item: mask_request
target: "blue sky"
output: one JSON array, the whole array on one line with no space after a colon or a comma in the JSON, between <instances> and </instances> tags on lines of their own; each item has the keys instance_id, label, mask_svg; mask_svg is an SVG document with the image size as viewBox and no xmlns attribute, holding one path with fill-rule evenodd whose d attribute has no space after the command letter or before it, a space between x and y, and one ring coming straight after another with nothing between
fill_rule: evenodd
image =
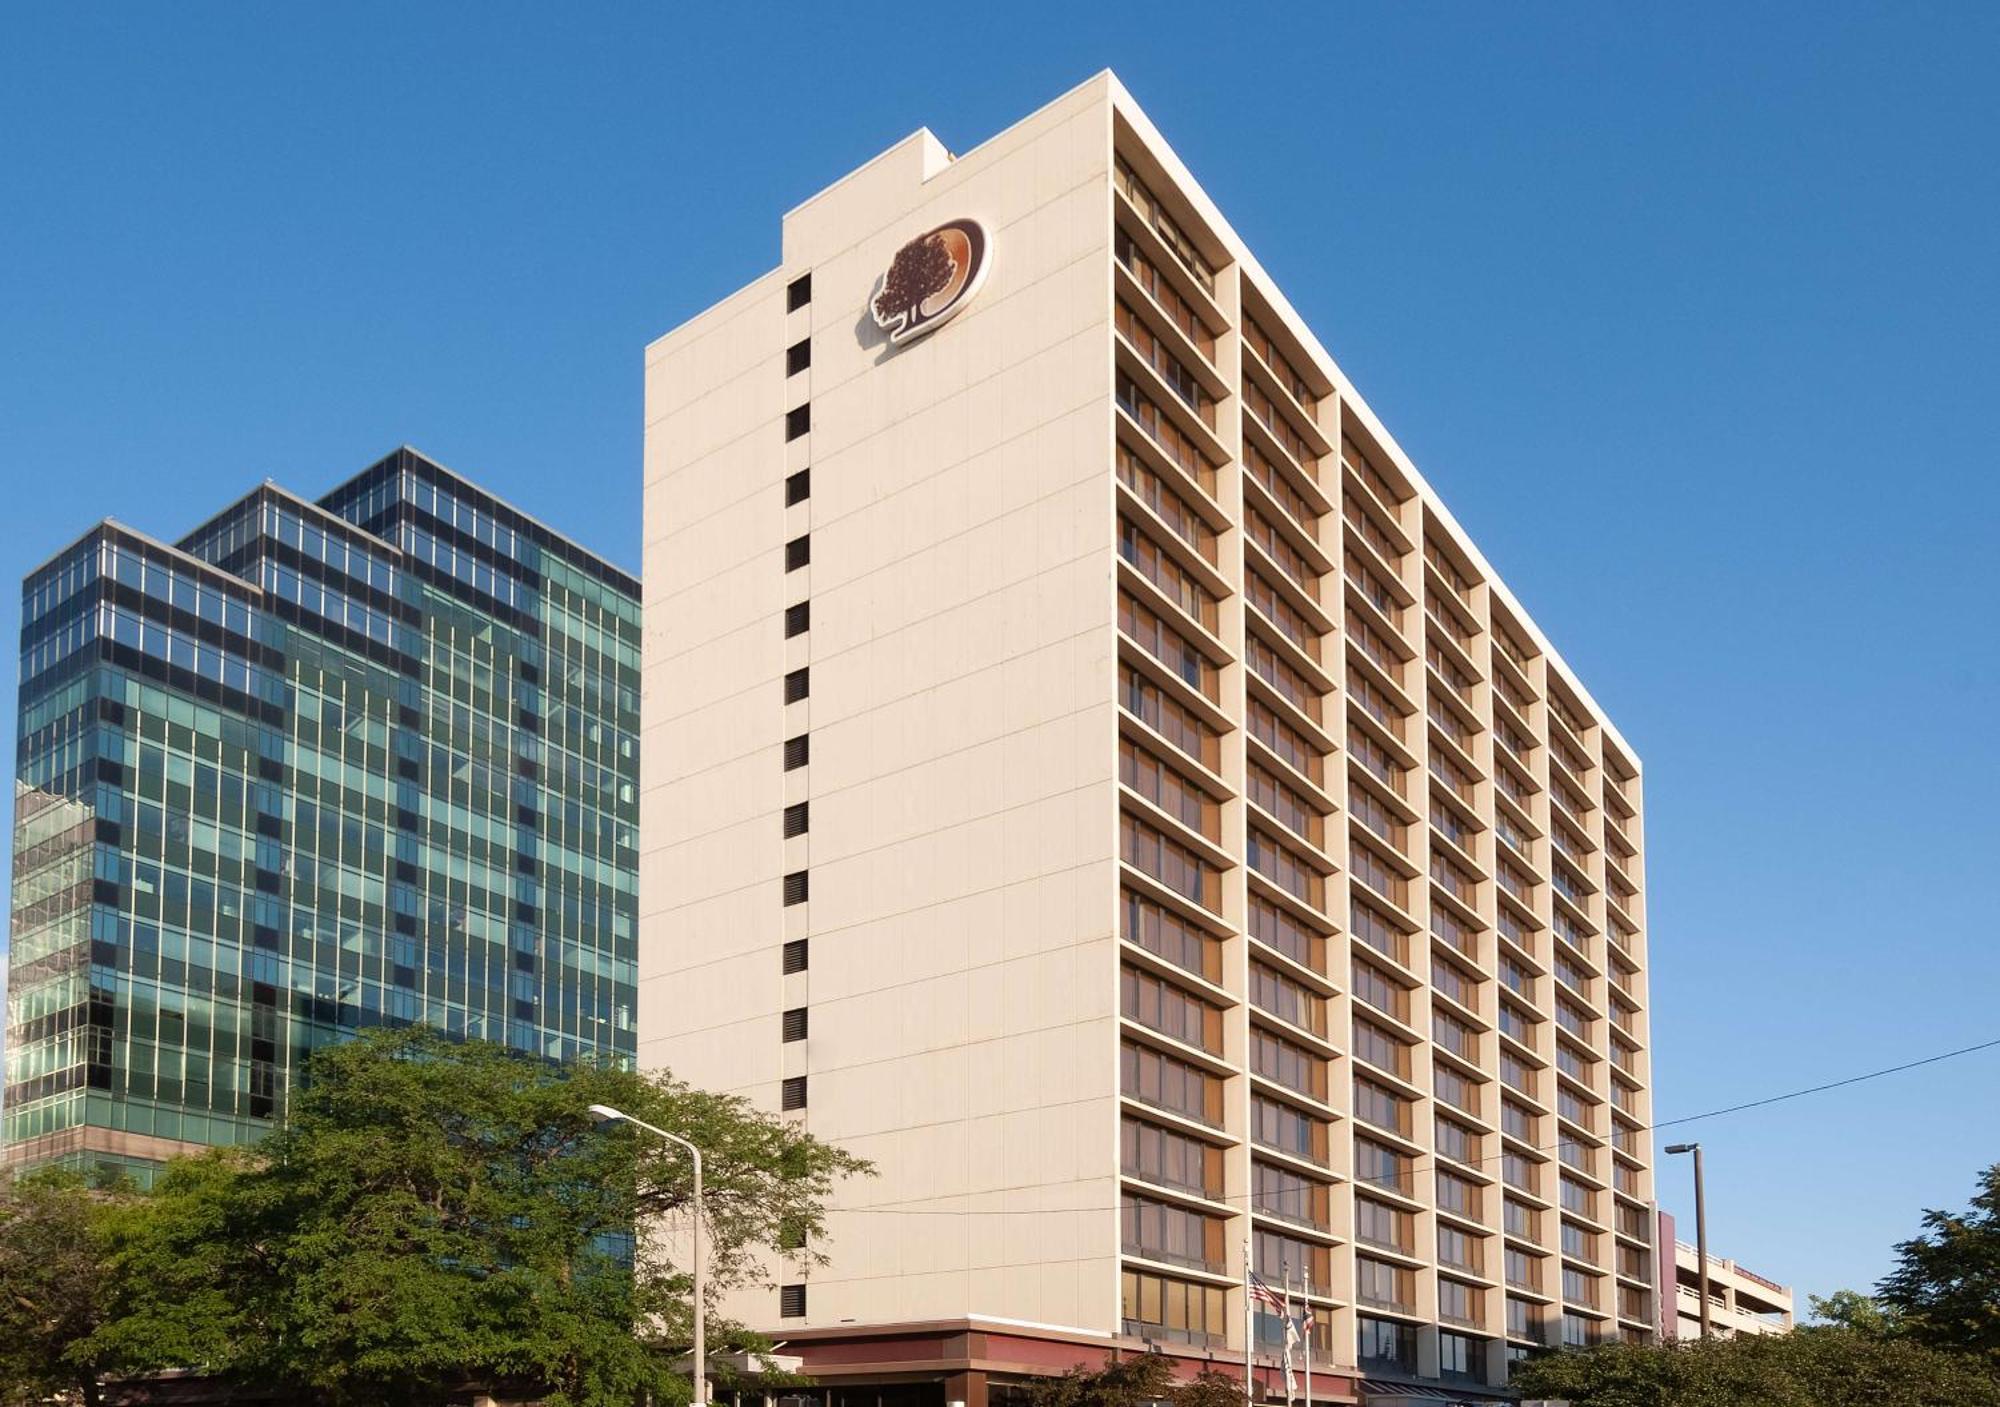
<instances>
[{"instance_id":1,"label":"blue sky","mask_svg":"<svg viewBox=\"0 0 2000 1407\"><path fill-rule=\"evenodd\" d=\"M0 579L11 581L104 514L171 536L266 475L314 493L408 441L630 565L637 565L642 345L776 262L779 213L920 125L962 151L1106 65L1117 70L1641 753L1648 773L1657 1113L1689 1114L1999 1035L2000 947L1986 899L1996 867L1996 394L2000 317L2000 8L1970 5L1390 6L999 6L966 12L882 6L489 5L14 7L0 65ZM1959 1205L2000 1147L2000 1052L1704 1125L1715 1249L1810 1292L1873 1282L1924 1206ZM1686 1169L1663 1170L1662 1199L1687 1212ZM0 631L18 627L13 589L0 592Z\"/></svg>"}]
</instances>

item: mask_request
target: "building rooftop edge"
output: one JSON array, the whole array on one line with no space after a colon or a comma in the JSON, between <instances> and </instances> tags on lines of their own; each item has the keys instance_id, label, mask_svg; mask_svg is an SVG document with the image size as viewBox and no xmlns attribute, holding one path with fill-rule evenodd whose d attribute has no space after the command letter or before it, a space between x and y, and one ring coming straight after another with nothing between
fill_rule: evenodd
<instances>
[{"instance_id":1,"label":"building rooftop edge","mask_svg":"<svg viewBox=\"0 0 2000 1407\"><path fill-rule=\"evenodd\" d=\"M357 478L369 472L398 453L408 453L475 493L483 496L502 508L558 540L565 546L590 559L630 584L630 592L636 599L640 592L640 576L601 553L586 546L571 534L555 527L479 482L454 469L435 456L407 442L402 442L387 455L381 456L355 475L350 475L320 497L321 503Z\"/></svg>"},{"instance_id":2,"label":"building rooftop edge","mask_svg":"<svg viewBox=\"0 0 2000 1407\"><path fill-rule=\"evenodd\" d=\"M1125 117L1195 207L1197 213L1226 244L1234 260L1255 277L1258 288L1312 356L1329 371L1343 401L1351 404L1364 416L1370 432L1388 450L1429 507L1433 508L1513 615L1522 624L1567 685L1595 713L1626 759L1643 775L1643 759L1485 555L1473 538L1358 390L1329 351L1157 127L1115 73L1107 68L1098 78L1108 83L1115 111Z\"/></svg>"},{"instance_id":3,"label":"building rooftop edge","mask_svg":"<svg viewBox=\"0 0 2000 1407\"><path fill-rule=\"evenodd\" d=\"M1643 777L1644 759L1514 592L1338 363L1112 68L1106 66L960 154L946 153L952 163L963 160L1085 90L1102 85L1116 113L1131 125L1238 264L1255 279L1259 290L1334 384L1341 398L1362 414L1370 433L1388 450L1401 470L1479 570L1564 683L1598 719L1624 759ZM914 141L938 141L926 125L887 147L784 212L783 221L872 166L896 154ZM784 270L781 264L680 322L647 344L649 351L724 304Z\"/></svg>"},{"instance_id":4,"label":"building rooftop edge","mask_svg":"<svg viewBox=\"0 0 2000 1407\"><path fill-rule=\"evenodd\" d=\"M110 527L241 587L248 583L194 553L182 544L260 495L269 494L369 542L370 547L400 558L405 555L397 544L371 532L325 506L325 500L402 452L413 455L441 474L536 527L621 580L615 583L636 601L641 597L641 578L466 476L406 442L355 474L343 478L317 500L306 497L267 476L254 487L234 497L171 542L113 516L105 515L21 574L24 584L93 536Z\"/></svg>"}]
</instances>

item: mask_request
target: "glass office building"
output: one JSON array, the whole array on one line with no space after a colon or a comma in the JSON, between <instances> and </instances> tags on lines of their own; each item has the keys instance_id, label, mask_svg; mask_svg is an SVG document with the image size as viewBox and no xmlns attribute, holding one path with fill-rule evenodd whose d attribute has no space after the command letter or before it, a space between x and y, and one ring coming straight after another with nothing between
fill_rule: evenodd
<instances>
[{"instance_id":1,"label":"glass office building","mask_svg":"<svg viewBox=\"0 0 2000 1407\"><path fill-rule=\"evenodd\" d=\"M283 1116L288 1085L311 1050L369 1025L417 1023L556 1059L634 1056L639 581L415 452L403 448L313 504L267 482L172 546L107 520L24 582L5 1112L6 1158L146 1174L163 1159L198 1146L253 1142Z\"/></svg>"}]
</instances>

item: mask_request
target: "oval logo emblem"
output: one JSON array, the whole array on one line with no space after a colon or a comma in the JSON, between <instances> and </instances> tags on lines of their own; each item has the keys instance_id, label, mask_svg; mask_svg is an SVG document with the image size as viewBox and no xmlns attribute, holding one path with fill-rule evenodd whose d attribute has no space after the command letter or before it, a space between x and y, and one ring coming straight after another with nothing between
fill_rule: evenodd
<instances>
[{"instance_id":1,"label":"oval logo emblem","mask_svg":"<svg viewBox=\"0 0 2000 1407\"><path fill-rule=\"evenodd\" d=\"M935 330L969 303L983 281L989 260L990 240L981 221L958 218L912 239L897 250L869 305L876 324L888 332L891 342L900 345Z\"/></svg>"}]
</instances>

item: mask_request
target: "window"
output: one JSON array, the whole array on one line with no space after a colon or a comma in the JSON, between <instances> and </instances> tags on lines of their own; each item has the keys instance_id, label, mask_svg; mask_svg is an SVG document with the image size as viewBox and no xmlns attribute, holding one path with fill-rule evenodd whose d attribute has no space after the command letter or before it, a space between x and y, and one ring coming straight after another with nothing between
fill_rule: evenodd
<instances>
[{"instance_id":1,"label":"window","mask_svg":"<svg viewBox=\"0 0 2000 1407\"><path fill-rule=\"evenodd\" d=\"M1252 1003L1259 1009L1320 1036L1326 1034L1326 1002L1324 997L1275 970L1253 961L1250 966L1250 992Z\"/></svg>"},{"instance_id":2,"label":"window","mask_svg":"<svg viewBox=\"0 0 2000 1407\"><path fill-rule=\"evenodd\" d=\"M1374 1022L1356 1016L1352 1023L1354 1057L1403 1078L1408 1078L1410 1065L1408 1044Z\"/></svg>"},{"instance_id":3,"label":"window","mask_svg":"<svg viewBox=\"0 0 2000 1407\"><path fill-rule=\"evenodd\" d=\"M809 695L809 669L803 667L787 673L784 678L784 701L788 704L800 701Z\"/></svg>"},{"instance_id":4,"label":"window","mask_svg":"<svg viewBox=\"0 0 2000 1407\"><path fill-rule=\"evenodd\" d=\"M1123 784L1188 827L1219 843L1221 837L1218 808L1199 786L1178 769L1129 741L1120 741L1120 779Z\"/></svg>"},{"instance_id":5,"label":"window","mask_svg":"<svg viewBox=\"0 0 2000 1407\"><path fill-rule=\"evenodd\" d=\"M1441 1048L1464 1059L1476 1061L1478 1050L1477 1033L1466 1023L1440 1009L1434 1009L1433 1040ZM1446 965L1440 964L1433 971L1442 971Z\"/></svg>"},{"instance_id":6,"label":"window","mask_svg":"<svg viewBox=\"0 0 2000 1407\"><path fill-rule=\"evenodd\" d=\"M797 470L785 479L785 503L787 507L795 505L810 497L810 468Z\"/></svg>"},{"instance_id":7,"label":"window","mask_svg":"<svg viewBox=\"0 0 2000 1407\"><path fill-rule=\"evenodd\" d=\"M1128 891L1121 895L1121 937L1213 982L1221 979L1221 950L1219 941L1182 916Z\"/></svg>"},{"instance_id":8,"label":"window","mask_svg":"<svg viewBox=\"0 0 2000 1407\"><path fill-rule=\"evenodd\" d=\"M1564 1299L1569 1302L1593 1307L1597 1306L1597 1278L1573 1267L1564 1267L1562 1274L1562 1291Z\"/></svg>"},{"instance_id":9,"label":"window","mask_svg":"<svg viewBox=\"0 0 2000 1407\"><path fill-rule=\"evenodd\" d=\"M785 974L807 971L809 957L808 940L804 939L790 940L783 945L781 963L781 971Z\"/></svg>"},{"instance_id":10,"label":"window","mask_svg":"<svg viewBox=\"0 0 2000 1407\"><path fill-rule=\"evenodd\" d=\"M1538 1236L1538 1212L1525 1204L1508 1197L1503 1204L1503 1228L1509 1234L1535 1240Z\"/></svg>"},{"instance_id":11,"label":"window","mask_svg":"<svg viewBox=\"0 0 2000 1407\"><path fill-rule=\"evenodd\" d=\"M1441 1224L1437 1228L1438 1257L1441 1264L1476 1273L1483 1271L1482 1239L1455 1227Z\"/></svg>"},{"instance_id":12,"label":"window","mask_svg":"<svg viewBox=\"0 0 2000 1407\"><path fill-rule=\"evenodd\" d=\"M800 1110L807 1107L807 1080L803 1075L784 1079L781 1086L781 1109L788 1111Z\"/></svg>"},{"instance_id":13,"label":"window","mask_svg":"<svg viewBox=\"0 0 2000 1407\"><path fill-rule=\"evenodd\" d=\"M1392 923L1381 911L1355 898L1350 905L1350 928L1353 937L1392 960L1400 963L1405 961L1407 941L1404 931Z\"/></svg>"},{"instance_id":14,"label":"window","mask_svg":"<svg viewBox=\"0 0 2000 1407\"><path fill-rule=\"evenodd\" d=\"M1502 1179L1508 1186L1538 1196L1539 1164L1518 1153L1508 1152L1502 1155Z\"/></svg>"},{"instance_id":15,"label":"window","mask_svg":"<svg viewBox=\"0 0 2000 1407\"><path fill-rule=\"evenodd\" d=\"M1586 1261L1594 1261L1597 1249L1597 1235L1565 1219L1561 1227L1561 1248L1564 1255Z\"/></svg>"},{"instance_id":16,"label":"window","mask_svg":"<svg viewBox=\"0 0 2000 1407\"><path fill-rule=\"evenodd\" d=\"M1325 972L1325 938L1288 911L1253 893L1250 899L1250 936L1315 972Z\"/></svg>"},{"instance_id":17,"label":"window","mask_svg":"<svg viewBox=\"0 0 2000 1407\"><path fill-rule=\"evenodd\" d=\"M1357 1078L1354 1083L1353 1111L1356 1118L1407 1136L1410 1128L1410 1101L1382 1085L1364 1078Z\"/></svg>"},{"instance_id":18,"label":"window","mask_svg":"<svg viewBox=\"0 0 2000 1407\"><path fill-rule=\"evenodd\" d=\"M1254 1143L1321 1165L1327 1162L1327 1124L1314 1118L1292 1105L1259 1095L1253 1095L1251 1111L1251 1136Z\"/></svg>"},{"instance_id":19,"label":"window","mask_svg":"<svg viewBox=\"0 0 2000 1407\"><path fill-rule=\"evenodd\" d=\"M791 345L786 351L786 376L796 375L811 366L811 343L808 337Z\"/></svg>"},{"instance_id":20,"label":"window","mask_svg":"<svg viewBox=\"0 0 2000 1407\"><path fill-rule=\"evenodd\" d=\"M1361 1242L1405 1253L1411 1252L1413 1242L1413 1218L1410 1213L1358 1196L1354 1204L1356 1239Z\"/></svg>"},{"instance_id":21,"label":"window","mask_svg":"<svg viewBox=\"0 0 2000 1407\"><path fill-rule=\"evenodd\" d=\"M1252 1208L1258 1212L1292 1222L1329 1230L1330 1207L1329 1190L1327 1185L1286 1169L1253 1160ZM1220 1149L1214 1151L1218 1194L1220 1187Z\"/></svg>"},{"instance_id":22,"label":"window","mask_svg":"<svg viewBox=\"0 0 2000 1407\"><path fill-rule=\"evenodd\" d=\"M809 826L808 802L799 802L786 807L783 813L783 834L787 839L807 833Z\"/></svg>"},{"instance_id":23,"label":"window","mask_svg":"<svg viewBox=\"0 0 2000 1407\"><path fill-rule=\"evenodd\" d=\"M1200 1269L1217 1270L1224 1264L1224 1224L1220 1219L1172 1204L1128 1193L1121 1200L1121 1245L1126 1252Z\"/></svg>"},{"instance_id":24,"label":"window","mask_svg":"<svg viewBox=\"0 0 2000 1407\"><path fill-rule=\"evenodd\" d=\"M1407 902L1407 885L1402 875L1390 867L1387 861L1368 846L1357 844L1350 849L1350 876L1392 902L1401 905Z\"/></svg>"},{"instance_id":25,"label":"window","mask_svg":"<svg viewBox=\"0 0 2000 1407\"><path fill-rule=\"evenodd\" d=\"M1226 1295L1223 1289L1128 1270L1121 1275L1122 1323L1129 1335L1202 1344L1218 1343L1227 1328Z\"/></svg>"},{"instance_id":26,"label":"window","mask_svg":"<svg viewBox=\"0 0 2000 1407\"><path fill-rule=\"evenodd\" d=\"M1476 1084L1454 1069L1439 1063L1434 1066L1433 1095L1440 1103L1475 1116L1479 1114L1477 1089Z\"/></svg>"},{"instance_id":27,"label":"window","mask_svg":"<svg viewBox=\"0 0 2000 1407\"><path fill-rule=\"evenodd\" d=\"M785 547L785 570L789 572L802 568L810 563L810 536L807 534L788 541Z\"/></svg>"},{"instance_id":28,"label":"window","mask_svg":"<svg viewBox=\"0 0 2000 1407\"><path fill-rule=\"evenodd\" d=\"M1121 1047L1121 1089L1126 1096L1212 1125L1221 1123L1222 1081L1197 1067L1146 1047L1126 1044Z\"/></svg>"},{"instance_id":29,"label":"window","mask_svg":"<svg viewBox=\"0 0 2000 1407\"><path fill-rule=\"evenodd\" d=\"M1562 1207L1566 1210L1595 1220L1595 1193L1585 1185L1563 1174L1560 1180L1559 1196Z\"/></svg>"},{"instance_id":30,"label":"window","mask_svg":"<svg viewBox=\"0 0 2000 1407\"><path fill-rule=\"evenodd\" d=\"M1367 1138L1357 1137L1354 1142L1355 1181L1361 1185L1368 1185L1409 1196L1413 1191L1412 1160L1406 1155Z\"/></svg>"},{"instance_id":31,"label":"window","mask_svg":"<svg viewBox=\"0 0 2000 1407\"><path fill-rule=\"evenodd\" d=\"M1440 1117L1436 1122L1436 1145L1438 1155L1468 1164L1475 1164L1480 1161L1481 1137L1476 1131L1453 1120Z\"/></svg>"},{"instance_id":32,"label":"window","mask_svg":"<svg viewBox=\"0 0 2000 1407\"><path fill-rule=\"evenodd\" d=\"M1561 1340L1564 1347L1582 1347L1594 1342L1596 1326L1594 1321L1584 1316L1565 1312L1561 1317Z\"/></svg>"},{"instance_id":33,"label":"window","mask_svg":"<svg viewBox=\"0 0 2000 1407\"><path fill-rule=\"evenodd\" d=\"M1414 1274L1411 1270L1365 1256L1356 1256L1355 1267L1357 1297L1362 1303L1385 1308L1408 1309L1414 1300Z\"/></svg>"},{"instance_id":34,"label":"window","mask_svg":"<svg viewBox=\"0 0 2000 1407\"><path fill-rule=\"evenodd\" d=\"M1253 1025L1251 1032L1251 1068L1256 1075L1275 1082L1309 1098L1325 1101L1327 1063L1315 1053Z\"/></svg>"},{"instance_id":35,"label":"window","mask_svg":"<svg viewBox=\"0 0 2000 1407\"><path fill-rule=\"evenodd\" d=\"M803 1283L781 1285L780 1292L780 1316L784 1318L804 1318L807 1312L806 1287Z\"/></svg>"},{"instance_id":36,"label":"window","mask_svg":"<svg viewBox=\"0 0 2000 1407\"><path fill-rule=\"evenodd\" d=\"M1451 1279L1439 1278L1438 1285L1440 1318L1448 1322L1471 1324L1478 1323L1483 1295L1477 1288ZM1457 1337L1445 1334L1441 1337Z\"/></svg>"},{"instance_id":37,"label":"window","mask_svg":"<svg viewBox=\"0 0 2000 1407\"><path fill-rule=\"evenodd\" d=\"M1331 1282L1331 1254L1327 1247L1257 1226L1252 1232L1252 1264L1256 1272L1272 1283L1283 1284L1289 1277L1304 1274L1323 1288Z\"/></svg>"},{"instance_id":38,"label":"window","mask_svg":"<svg viewBox=\"0 0 2000 1407\"><path fill-rule=\"evenodd\" d=\"M1518 1248L1508 1247L1503 1255L1506 1284L1515 1287L1539 1292L1540 1287L1540 1259Z\"/></svg>"},{"instance_id":39,"label":"window","mask_svg":"<svg viewBox=\"0 0 2000 1407\"><path fill-rule=\"evenodd\" d=\"M809 432L811 424L810 402L807 402L787 412L785 420L785 437L788 442L801 437Z\"/></svg>"},{"instance_id":40,"label":"window","mask_svg":"<svg viewBox=\"0 0 2000 1407\"><path fill-rule=\"evenodd\" d=\"M1184 897L1209 907L1215 907L1221 874L1199 854L1130 815L1121 817L1121 856L1125 861Z\"/></svg>"},{"instance_id":41,"label":"window","mask_svg":"<svg viewBox=\"0 0 2000 1407\"><path fill-rule=\"evenodd\" d=\"M786 740L783 746L783 770L793 770L809 765L809 735L802 734Z\"/></svg>"},{"instance_id":42,"label":"window","mask_svg":"<svg viewBox=\"0 0 2000 1407\"><path fill-rule=\"evenodd\" d=\"M1506 1332L1511 1338L1533 1338L1533 1307L1528 1301L1510 1296L1506 1302Z\"/></svg>"},{"instance_id":43,"label":"window","mask_svg":"<svg viewBox=\"0 0 2000 1407\"><path fill-rule=\"evenodd\" d=\"M1121 1166L1124 1173L1158 1184L1175 1187L1213 1198L1221 1196L1223 1189L1223 1150L1152 1123L1126 1116L1121 1120Z\"/></svg>"},{"instance_id":44,"label":"window","mask_svg":"<svg viewBox=\"0 0 2000 1407\"><path fill-rule=\"evenodd\" d=\"M1121 968L1121 1013L1127 1018L1179 1041L1220 1054L1222 1047L1222 1012L1176 984L1165 981L1151 973L1129 966Z\"/></svg>"},{"instance_id":45,"label":"window","mask_svg":"<svg viewBox=\"0 0 2000 1407\"><path fill-rule=\"evenodd\" d=\"M806 1039L808 1035L808 1016L807 1007L790 1008L783 1012L781 1020L782 1026L782 1040L787 1043Z\"/></svg>"},{"instance_id":46,"label":"window","mask_svg":"<svg viewBox=\"0 0 2000 1407\"><path fill-rule=\"evenodd\" d=\"M1352 965L1352 995L1363 1002L1399 1020L1408 1020L1408 991L1373 965L1356 958Z\"/></svg>"},{"instance_id":47,"label":"window","mask_svg":"<svg viewBox=\"0 0 2000 1407\"><path fill-rule=\"evenodd\" d=\"M1362 1316L1357 1321L1358 1333L1357 1355L1361 1368L1413 1373L1416 1367L1416 1330L1408 1325Z\"/></svg>"},{"instance_id":48,"label":"window","mask_svg":"<svg viewBox=\"0 0 2000 1407\"><path fill-rule=\"evenodd\" d=\"M786 306L788 312L796 311L810 303L812 296L811 274L809 272L799 276L786 287Z\"/></svg>"},{"instance_id":49,"label":"window","mask_svg":"<svg viewBox=\"0 0 2000 1407\"><path fill-rule=\"evenodd\" d=\"M1437 1204L1440 1210L1477 1220L1481 1212L1480 1186L1456 1174L1441 1169L1436 1172L1436 1190Z\"/></svg>"},{"instance_id":50,"label":"window","mask_svg":"<svg viewBox=\"0 0 2000 1407\"><path fill-rule=\"evenodd\" d=\"M1467 1383L1482 1380L1484 1368L1481 1341L1467 1335L1442 1331L1439 1336L1440 1376L1445 1381ZM1471 1293L1476 1303L1478 1296L1476 1291ZM1475 1322L1470 1315L1464 1322Z\"/></svg>"},{"instance_id":51,"label":"window","mask_svg":"<svg viewBox=\"0 0 2000 1407\"><path fill-rule=\"evenodd\" d=\"M788 906L804 903L808 900L809 887L808 872L803 870L786 874L783 879L783 903Z\"/></svg>"},{"instance_id":52,"label":"window","mask_svg":"<svg viewBox=\"0 0 2000 1407\"><path fill-rule=\"evenodd\" d=\"M805 633L810 627L810 601L803 601L789 606L786 610L784 620L784 633L787 639Z\"/></svg>"},{"instance_id":53,"label":"window","mask_svg":"<svg viewBox=\"0 0 2000 1407\"><path fill-rule=\"evenodd\" d=\"M1433 985L1444 995L1466 1009L1476 1011L1478 1006L1477 991L1477 979L1468 975L1454 964L1439 958L1433 961ZM1449 1042L1456 1050L1460 1043L1455 1039ZM1450 1019L1441 1014L1437 1018L1439 1022ZM1435 1029L1443 1031L1441 1025Z\"/></svg>"}]
</instances>

